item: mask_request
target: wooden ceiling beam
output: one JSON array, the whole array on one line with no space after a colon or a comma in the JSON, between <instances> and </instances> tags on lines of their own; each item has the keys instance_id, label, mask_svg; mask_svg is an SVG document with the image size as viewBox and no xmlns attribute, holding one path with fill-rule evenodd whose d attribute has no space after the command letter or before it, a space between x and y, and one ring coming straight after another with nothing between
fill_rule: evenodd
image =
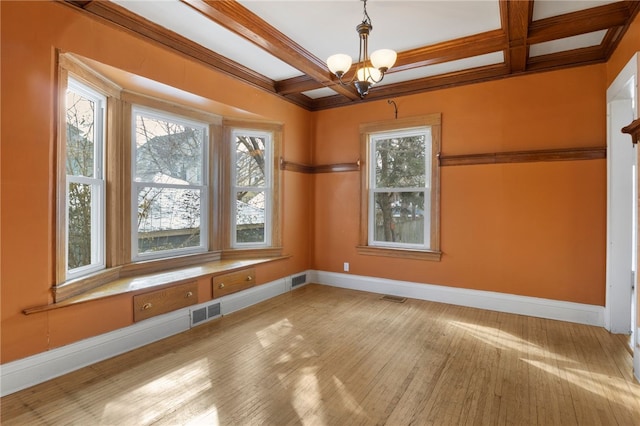
<instances>
[{"instance_id":1,"label":"wooden ceiling beam","mask_svg":"<svg viewBox=\"0 0 640 426\"><path fill-rule=\"evenodd\" d=\"M277 81L275 85L276 91L278 94L285 95L303 92L320 88L325 87L319 83L315 80L305 75L295 77L283 80Z\"/></svg>"},{"instance_id":2,"label":"wooden ceiling beam","mask_svg":"<svg viewBox=\"0 0 640 426\"><path fill-rule=\"evenodd\" d=\"M398 53L398 57L395 65L389 71L390 73L402 71L445 62L477 56L503 50L507 41L503 31L501 30L494 30L483 33L418 48Z\"/></svg>"},{"instance_id":3,"label":"wooden ceiling beam","mask_svg":"<svg viewBox=\"0 0 640 426\"><path fill-rule=\"evenodd\" d=\"M533 22L530 27L528 37L528 44L535 44L568 37L604 30L611 28L625 25L628 21L630 16L630 11L627 5L622 2L617 2L584 10L561 15L539 20Z\"/></svg>"},{"instance_id":4,"label":"wooden ceiling beam","mask_svg":"<svg viewBox=\"0 0 640 426\"><path fill-rule=\"evenodd\" d=\"M256 72L223 56L209 50L194 42L167 29L147 20L112 2L100 1L83 2L84 6L79 6L77 1L65 0L60 3L71 5L95 16L127 30L137 35L150 40L192 59L195 59L219 71L270 92L275 92L275 82Z\"/></svg>"},{"instance_id":5,"label":"wooden ceiling beam","mask_svg":"<svg viewBox=\"0 0 640 426\"><path fill-rule=\"evenodd\" d=\"M306 50L258 16L237 2L233 1L191 0L179 0L209 19L242 37L323 85L334 85L331 81L331 74L325 63ZM345 97L354 100L359 99L359 95L351 88L343 86L337 86L333 89Z\"/></svg>"},{"instance_id":6,"label":"wooden ceiling beam","mask_svg":"<svg viewBox=\"0 0 640 426\"><path fill-rule=\"evenodd\" d=\"M365 102L382 100L391 98L395 96L402 96L434 90L491 80L503 77L508 75L509 71L505 64L495 64L436 76L423 78L404 82L374 87L362 101ZM343 97L337 96L332 96L316 99L313 104L313 110L319 110L343 106L348 104Z\"/></svg>"},{"instance_id":7,"label":"wooden ceiling beam","mask_svg":"<svg viewBox=\"0 0 640 426\"><path fill-rule=\"evenodd\" d=\"M604 62L606 60L603 47L598 45L584 48L533 57L529 59L527 68L531 71L540 71L561 68L566 68L576 66L580 66Z\"/></svg>"},{"instance_id":8,"label":"wooden ceiling beam","mask_svg":"<svg viewBox=\"0 0 640 426\"><path fill-rule=\"evenodd\" d=\"M529 47L527 38L533 10L533 0L519 1L500 0L500 11L503 30L507 34L508 40L508 46L506 46L506 61L512 73L522 72L526 70L527 60Z\"/></svg>"}]
</instances>

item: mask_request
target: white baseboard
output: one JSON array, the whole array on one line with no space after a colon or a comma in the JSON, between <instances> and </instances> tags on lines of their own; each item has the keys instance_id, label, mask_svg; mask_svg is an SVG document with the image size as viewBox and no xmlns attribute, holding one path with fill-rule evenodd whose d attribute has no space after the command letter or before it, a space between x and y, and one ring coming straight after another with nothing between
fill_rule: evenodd
<instances>
[{"instance_id":1,"label":"white baseboard","mask_svg":"<svg viewBox=\"0 0 640 426\"><path fill-rule=\"evenodd\" d=\"M0 365L0 396L4 396L43 382L81 368L179 333L187 330L191 327L190 312L193 306L151 318L121 329L83 340L22 359ZM291 290L291 278L287 277L218 299L221 304L221 314L225 315L282 294ZM212 303L209 301L202 306Z\"/></svg>"},{"instance_id":2,"label":"white baseboard","mask_svg":"<svg viewBox=\"0 0 640 426\"><path fill-rule=\"evenodd\" d=\"M0 366L0 396L4 396L78 369L190 329L190 311L193 306L140 322L130 326L5 364ZM398 281L364 276L317 271L305 271L309 282L357 290L379 293L512 313L600 326L604 326L604 307L483 291ZM221 314L226 315L287 292L291 290L291 277L287 277L218 299L221 304ZM636 358L636 376L640 370L640 358Z\"/></svg>"},{"instance_id":3,"label":"white baseboard","mask_svg":"<svg viewBox=\"0 0 640 426\"><path fill-rule=\"evenodd\" d=\"M41 353L22 359L1 365L0 395L4 396L92 364L190 329L189 309L183 309L137 323L133 325Z\"/></svg>"},{"instance_id":4,"label":"white baseboard","mask_svg":"<svg viewBox=\"0 0 640 426\"><path fill-rule=\"evenodd\" d=\"M604 327L604 307L600 306L561 301L493 292L400 281L348 274L317 271L311 271L309 281L321 284L344 288L411 298L510 313L577 323Z\"/></svg>"}]
</instances>

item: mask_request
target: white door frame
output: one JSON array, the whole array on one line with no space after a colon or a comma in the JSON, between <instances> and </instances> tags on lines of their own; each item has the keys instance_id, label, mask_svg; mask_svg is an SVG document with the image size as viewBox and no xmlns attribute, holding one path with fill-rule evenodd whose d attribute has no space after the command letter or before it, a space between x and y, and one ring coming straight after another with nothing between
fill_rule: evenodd
<instances>
[{"instance_id":1,"label":"white door frame","mask_svg":"<svg viewBox=\"0 0 640 426\"><path fill-rule=\"evenodd\" d=\"M611 333L632 334L631 347L635 350L638 340L638 332L630 333L636 329L636 317L632 313L632 306L635 306L635 293L631 290L634 266L633 233L633 222L637 223L634 204L638 201L632 197L634 189L638 185L632 180L634 167L637 162L637 153L632 144L630 136L622 134L620 130L638 117L637 101L638 97L638 54L635 54L615 79L607 91L607 259L605 321L605 326ZM634 350L634 364L636 368L640 363L639 351Z\"/></svg>"}]
</instances>

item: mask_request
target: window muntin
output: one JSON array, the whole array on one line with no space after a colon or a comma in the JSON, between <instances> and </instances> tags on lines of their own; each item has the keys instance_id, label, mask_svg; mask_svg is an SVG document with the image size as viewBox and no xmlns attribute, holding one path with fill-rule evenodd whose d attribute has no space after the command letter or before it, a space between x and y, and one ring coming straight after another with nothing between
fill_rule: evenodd
<instances>
[{"instance_id":1,"label":"window muntin","mask_svg":"<svg viewBox=\"0 0 640 426\"><path fill-rule=\"evenodd\" d=\"M208 249L208 154L209 150L208 124L187 119L171 114L136 106L132 110L132 259L136 260L174 256L184 254L203 252Z\"/></svg>"},{"instance_id":2,"label":"window muntin","mask_svg":"<svg viewBox=\"0 0 640 426\"><path fill-rule=\"evenodd\" d=\"M105 194L104 153L106 97L84 84L72 78L68 78L65 96L65 161L66 179L64 199L65 209L65 233L66 279L71 279L105 268Z\"/></svg>"},{"instance_id":3,"label":"window muntin","mask_svg":"<svg viewBox=\"0 0 640 426\"><path fill-rule=\"evenodd\" d=\"M232 152L231 159L232 168L231 237L232 247L237 248L267 247L271 245L271 215L273 194L272 190L273 136L271 132L240 129L234 129L231 133Z\"/></svg>"},{"instance_id":4,"label":"window muntin","mask_svg":"<svg viewBox=\"0 0 640 426\"><path fill-rule=\"evenodd\" d=\"M369 205L369 245L376 246L422 249L430 249L430 218L431 134L429 127L369 134L371 160L370 164Z\"/></svg>"}]
</instances>

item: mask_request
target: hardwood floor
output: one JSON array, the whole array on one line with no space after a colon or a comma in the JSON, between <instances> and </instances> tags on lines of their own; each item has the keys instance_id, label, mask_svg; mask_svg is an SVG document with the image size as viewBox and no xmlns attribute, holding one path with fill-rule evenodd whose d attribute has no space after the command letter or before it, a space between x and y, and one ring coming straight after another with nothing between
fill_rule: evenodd
<instances>
[{"instance_id":1,"label":"hardwood floor","mask_svg":"<svg viewBox=\"0 0 640 426\"><path fill-rule=\"evenodd\" d=\"M627 425L640 424L640 386L632 377L632 360L622 340L600 328L409 299L402 303L382 300L380 295L309 284L297 290L183 333L3 398L1 402L2 425L255 425L505 425Z\"/></svg>"}]
</instances>

